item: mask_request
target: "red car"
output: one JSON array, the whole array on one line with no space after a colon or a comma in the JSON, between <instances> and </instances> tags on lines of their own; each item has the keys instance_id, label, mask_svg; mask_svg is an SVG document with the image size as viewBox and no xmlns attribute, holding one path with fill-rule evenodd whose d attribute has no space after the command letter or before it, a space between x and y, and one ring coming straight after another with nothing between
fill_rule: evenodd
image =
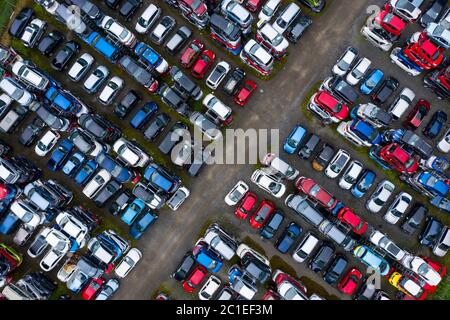
<instances>
[{"instance_id":1,"label":"red car","mask_svg":"<svg viewBox=\"0 0 450 320\"><path fill-rule=\"evenodd\" d=\"M424 99L420 99L410 113L404 123L404 126L409 129L414 130L418 128L419 127L430 110L430 103Z\"/></svg>"},{"instance_id":2,"label":"red car","mask_svg":"<svg viewBox=\"0 0 450 320\"><path fill-rule=\"evenodd\" d=\"M353 212L353 210L348 207L344 207L339 211L338 216L337 216L339 220L351 226L354 233L361 235L366 231L368 227L368 223L365 221L359 216Z\"/></svg>"},{"instance_id":3,"label":"red car","mask_svg":"<svg viewBox=\"0 0 450 320\"><path fill-rule=\"evenodd\" d=\"M256 91L257 87L256 83L251 80L246 80L242 87L240 88L234 97L234 102L239 105L241 106L245 106L250 98L253 94Z\"/></svg>"},{"instance_id":4,"label":"red car","mask_svg":"<svg viewBox=\"0 0 450 320\"><path fill-rule=\"evenodd\" d=\"M420 67L425 70L429 70L437 68L443 61L444 57L442 53L445 51L445 48L441 48L437 46L426 36L421 35L418 41L409 45L404 49L404 53L407 58Z\"/></svg>"},{"instance_id":5,"label":"red car","mask_svg":"<svg viewBox=\"0 0 450 320\"><path fill-rule=\"evenodd\" d=\"M197 265L193 270L187 278L183 281L182 285L184 290L189 293L192 293L195 289L204 279L207 275L208 274L207 269L200 265Z\"/></svg>"},{"instance_id":6,"label":"red car","mask_svg":"<svg viewBox=\"0 0 450 320\"><path fill-rule=\"evenodd\" d=\"M265 200L261 202L261 203L250 219L250 225L255 229L259 229L264 226L264 225L272 214L273 214L275 210L275 206L271 201Z\"/></svg>"},{"instance_id":7,"label":"red car","mask_svg":"<svg viewBox=\"0 0 450 320\"><path fill-rule=\"evenodd\" d=\"M391 12L391 8L389 4L386 4L382 11L375 17L375 22L385 30L391 34L395 36L400 36L403 31L407 25L407 23L399 17L395 15L395 14Z\"/></svg>"},{"instance_id":8,"label":"red car","mask_svg":"<svg viewBox=\"0 0 450 320\"><path fill-rule=\"evenodd\" d=\"M208 71L213 64L215 60L215 54L210 50L204 50L194 65L194 66L191 73L193 77L197 78L198 79L202 79Z\"/></svg>"},{"instance_id":9,"label":"red car","mask_svg":"<svg viewBox=\"0 0 450 320\"><path fill-rule=\"evenodd\" d=\"M202 17L203 15L207 14L207 7L205 3L203 1L199 0L178 0L178 4L182 7L183 11L188 13L189 14L194 14L198 17Z\"/></svg>"},{"instance_id":10,"label":"red car","mask_svg":"<svg viewBox=\"0 0 450 320\"><path fill-rule=\"evenodd\" d=\"M406 151L397 143L392 143L380 149L379 155L382 160L386 162L390 165L396 170L400 173L405 173L412 174L416 172L419 168L419 164L415 157L411 154Z\"/></svg>"},{"instance_id":11,"label":"red car","mask_svg":"<svg viewBox=\"0 0 450 320\"><path fill-rule=\"evenodd\" d=\"M273 290L269 289L264 295L262 298L262 300L280 300L280 296L275 292Z\"/></svg>"},{"instance_id":12,"label":"red car","mask_svg":"<svg viewBox=\"0 0 450 320\"><path fill-rule=\"evenodd\" d=\"M273 280L276 284L278 293L283 299L288 300L307 300L306 294L307 290L304 285L300 283L300 282L289 275L279 270L274 272Z\"/></svg>"},{"instance_id":13,"label":"red car","mask_svg":"<svg viewBox=\"0 0 450 320\"><path fill-rule=\"evenodd\" d=\"M347 118L349 114L349 109L347 105L335 97L331 93L322 90L317 92L314 96L312 103L321 109L334 118L338 121L343 120Z\"/></svg>"},{"instance_id":14,"label":"red car","mask_svg":"<svg viewBox=\"0 0 450 320\"><path fill-rule=\"evenodd\" d=\"M363 276L361 272L358 269L354 268L348 272L340 282L338 285L338 290L343 293L350 296L353 295L359 284Z\"/></svg>"},{"instance_id":15,"label":"red car","mask_svg":"<svg viewBox=\"0 0 450 320\"><path fill-rule=\"evenodd\" d=\"M184 51L181 56L179 60L179 62L184 68L188 68L192 67L192 66L203 50L204 49L204 45L200 40L196 39L194 39L190 44Z\"/></svg>"},{"instance_id":16,"label":"red car","mask_svg":"<svg viewBox=\"0 0 450 320\"><path fill-rule=\"evenodd\" d=\"M251 12L255 12L259 11L266 1L267 0L247 0L245 7Z\"/></svg>"},{"instance_id":17,"label":"red car","mask_svg":"<svg viewBox=\"0 0 450 320\"><path fill-rule=\"evenodd\" d=\"M439 273L439 274L443 279L446 274L446 270L447 271L445 266L432 260L429 258L424 256L420 256L423 260L431 266L435 271ZM428 283L424 282L423 288L430 294L434 293L436 291L437 287L438 286L430 286Z\"/></svg>"},{"instance_id":18,"label":"red car","mask_svg":"<svg viewBox=\"0 0 450 320\"><path fill-rule=\"evenodd\" d=\"M88 300L93 300L103 287L105 283L105 280L101 278L92 278L86 288L82 291L82 295L83 299Z\"/></svg>"},{"instance_id":19,"label":"red car","mask_svg":"<svg viewBox=\"0 0 450 320\"><path fill-rule=\"evenodd\" d=\"M248 215L249 214L250 214L254 211L258 201L258 197L252 192L247 192L247 193L243 198L238 206L235 211L235 215L240 219L246 219Z\"/></svg>"},{"instance_id":20,"label":"red car","mask_svg":"<svg viewBox=\"0 0 450 320\"><path fill-rule=\"evenodd\" d=\"M310 199L319 203L328 210L332 210L337 204L337 199L319 185L312 179L310 179L305 177L301 177L297 180L296 185L297 189L307 195Z\"/></svg>"}]
</instances>

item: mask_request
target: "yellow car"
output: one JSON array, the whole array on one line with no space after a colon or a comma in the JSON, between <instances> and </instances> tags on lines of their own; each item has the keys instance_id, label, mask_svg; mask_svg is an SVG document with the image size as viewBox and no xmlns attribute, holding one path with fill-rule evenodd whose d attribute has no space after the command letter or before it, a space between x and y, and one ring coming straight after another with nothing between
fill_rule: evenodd
<instances>
[{"instance_id":1,"label":"yellow car","mask_svg":"<svg viewBox=\"0 0 450 320\"><path fill-rule=\"evenodd\" d=\"M23 258L21 254L16 251L12 248L3 243L1 243L0 246L0 256L9 256L16 261L16 267L20 266L23 260Z\"/></svg>"},{"instance_id":2,"label":"yellow car","mask_svg":"<svg viewBox=\"0 0 450 320\"><path fill-rule=\"evenodd\" d=\"M389 279L389 283L400 291L413 298L419 300L423 300L426 298L427 294L417 281L410 277L404 276L398 272L394 272Z\"/></svg>"}]
</instances>

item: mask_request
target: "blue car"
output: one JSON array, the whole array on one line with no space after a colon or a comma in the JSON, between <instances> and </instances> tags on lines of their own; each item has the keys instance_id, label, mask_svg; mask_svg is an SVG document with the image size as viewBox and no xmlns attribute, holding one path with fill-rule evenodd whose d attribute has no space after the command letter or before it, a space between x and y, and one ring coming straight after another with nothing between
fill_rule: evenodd
<instances>
[{"instance_id":1,"label":"blue car","mask_svg":"<svg viewBox=\"0 0 450 320\"><path fill-rule=\"evenodd\" d=\"M82 165L82 166L76 174L74 179L76 183L77 184L82 186L83 185L91 178L97 169L98 167L98 163L93 160L88 160L87 162Z\"/></svg>"},{"instance_id":2,"label":"blue car","mask_svg":"<svg viewBox=\"0 0 450 320\"><path fill-rule=\"evenodd\" d=\"M433 115L430 121L427 125L423 130L423 134L427 137L431 139L433 139L437 137L440 133L448 118L446 113L442 111L438 111L433 114Z\"/></svg>"},{"instance_id":3,"label":"blue car","mask_svg":"<svg viewBox=\"0 0 450 320\"><path fill-rule=\"evenodd\" d=\"M426 171L419 174L416 180L421 187L421 189L423 188L429 191L430 195L439 196L445 197L448 193L449 192L449 188L448 184L445 183L445 180L434 174Z\"/></svg>"},{"instance_id":4,"label":"blue car","mask_svg":"<svg viewBox=\"0 0 450 320\"><path fill-rule=\"evenodd\" d=\"M289 154L294 154L305 137L307 132L304 128L299 125L296 125L293 129L289 135L285 140L284 147L284 151L288 153Z\"/></svg>"},{"instance_id":5,"label":"blue car","mask_svg":"<svg viewBox=\"0 0 450 320\"><path fill-rule=\"evenodd\" d=\"M76 152L70 157L63 167L62 170L63 173L69 176L71 176L81 167L85 160L86 159L84 155L80 152Z\"/></svg>"},{"instance_id":6,"label":"blue car","mask_svg":"<svg viewBox=\"0 0 450 320\"><path fill-rule=\"evenodd\" d=\"M79 112L81 108L81 106L71 94L59 89L55 86L51 86L45 93L44 97L48 101L50 105L56 107L60 112L65 113L75 114Z\"/></svg>"},{"instance_id":7,"label":"blue car","mask_svg":"<svg viewBox=\"0 0 450 320\"><path fill-rule=\"evenodd\" d=\"M120 49L112 44L105 38L101 36L98 32L92 32L87 36L82 38L87 44L91 46L111 62L115 63L121 56Z\"/></svg>"},{"instance_id":8,"label":"blue car","mask_svg":"<svg viewBox=\"0 0 450 320\"><path fill-rule=\"evenodd\" d=\"M450 213L450 200L446 198L439 196L432 198L430 201L431 204L436 207L447 212L448 213Z\"/></svg>"},{"instance_id":9,"label":"blue car","mask_svg":"<svg viewBox=\"0 0 450 320\"><path fill-rule=\"evenodd\" d=\"M366 78L363 82L360 87L360 91L364 94L368 95L372 93L380 84L383 80L384 74L381 70L377 69L374 69Z\"/></svg>"},{"instance_id":10,"label":"blue car","mask_svg":"<svg viewBox=\"0 0 450 320\"><path fill-rule=\"evenodd\" d=\"M199 264L203 266L209 271L214 273L219 272L223 265L222 259L214 252L211 250L202 245L200 245L195 248L193 253L195 259Z\"/></svg>"},{"instance_id":11,"label":"blue car","mask_svg":"<svg viewBox=\"0 0 450 320\"><path fill-rule=\"evenodd\" d=\"M69 156L74 147L73 143L68 139L65 139L65 140L61 142L57 148L52 154L50 159L49 160L47 165L50 170L54 172L59 170L63 165L66 160Z\"/></svg>"},{"instance_id":12,"label":"blue car","mask_svg":"<svg viewBox=\"0 0 450 320\"><path fill-rule=\"evenodd\" d=\"M158 108L155 102L148 102L139 110L131 120L130 123L131 126L136 129L141 129L156 112L157 112Z\"/></svg>"},{"instance_id":13,"label":"blue car","mask_svg":"<svg viewBox=\"0 0 450 320\"><path fill-rule=\"evenodd\" d=\"M299 237L303 229L294 222L291 222L287 227L277 242L276 245L277 250L282 253L287 253L294 243Z\"/></svg>"},{"instance_id":14,"label":"blue car","mask_svg":"<svg viewBox=\"0 0 450 320\"><path fill-rule=\"evenodd\" d=\"M101 167L106 170L120 183L126 183L130 181L133 177L133 173L128 169L124 166L120 164L115 160L104 152L102 152L96 157L96 161L99 165Z\"/></svg>"},{"instance_id":15,"label":"blue car","mask_svg":"<svg viewBox=\"0 0 450 320\"><path fill-rule=\"evenodd\" d=\"M156 188L160 190L168 193L172 193L177 190L181 182L180 178L170 173L163 167L154 163L147 167L144 173L144 178L148 181Z\"/></svg>"},{"instance_id":16,"label":"blue car","mask_svg":"<svg viewBox=\"0 0 450 320\"><path fill-rule=\"evenodd\" d=\"M235 279L242 276L243 272L242 271L238 266L235 265L231 267L228 272L228 278L230 282L230 283L234 283Z\"/></svg>"},{"instance_id":17,"label":"blue car","mask_svg":"<svg viewBox=\"0 0 450 320\"><path fill-rule=\"evenodd\" d=\"M360 198L364 196L368 190L372 187L374 183L376 178L376 174L372 171L368 169L364 169L364 170L351 190L352 195L356 197L356 198Z\"/></svg>"},{"instance_id":18,"label":"blue car","mask_svg":"<svg viewBox=\"0 0 450 320\"><path fill-rule=\"evenodd\" d=\"M20 221L18 217L14 214L11 212L9 212L0 222L0 234L6 234L4 235L11 233L18 225Z\"/></svg>"},{"instance_id":19,"label":"blue car","mask_svg":"<svg viewBox=\"0 0 450 320\"><path fill-rule=\"evenodd\" d=\"M280 211L276 211L271 217L270 219L261 230L260 233L261 237L265 239L272 239L275 234L278 230L284 220L284 216L282 212Z\"/></svg>"},{"instance_id":20,"label":"blue car","mask_svg":"<svg viewBox=\"0 0 450 320\"><path fill-rule=\"evenodd\" d=\"M349 127L349 134L355 136L355 142L356 144L369 147L373 145L379 145L382 141L382 137L378 130L366 122L358 119L354 119L351 123Z\"/></svg>"},{"instance_id":21,"label":"blue car","mask_svg":"<svg viewBox=\"0 0 450 320\"><path fill-rule=\"evenodd\" d=\"M158 217L158 216L155 212L149 211L147 212L146 212L142 215L131 225L129 233L135 240L139 239L146 230L155 222Z\"/></svg>"},{"instance_id":22,"label":"blue car","mask_svg":"<svg viewBox=\"0 0 450 320\"><path fill-rule=\"evenodd\" d=\"M168 69L168 65L166 61L154 50L150 46L143 42L139 42L134 49L135 54L139 57L141 62L160 73L165 73Z\"/></svg>"},{"instance_id":23,"label":"blue car","mask_svg":"<svg viewBox=\"0 0 450 320\"><path fill-rule=\"evenodd\" d=\"M145 203L141 200L140 199L136 199L130 204L129 204L122 216L121 219L124 222L128 225L132 225L135 220L138 216L146 207Z\"/></svg>"}]
</instances>

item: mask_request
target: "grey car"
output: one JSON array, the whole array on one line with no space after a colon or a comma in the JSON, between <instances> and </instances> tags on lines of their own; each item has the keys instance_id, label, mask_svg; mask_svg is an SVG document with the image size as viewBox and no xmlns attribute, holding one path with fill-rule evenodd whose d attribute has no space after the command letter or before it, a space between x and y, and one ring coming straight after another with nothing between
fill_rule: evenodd
<instances>
[{"instance_id":1,"label":"grey car","mask_svg":"<svg viewBox=\"0 0 450 320\"><path fill-rule=\"evenodd\" d=\"M166 135L159 145L158 148L161 152L168 155L175 145L183 140L183 136L187 134L188 126L181 122L176 122L171 129Z\"/></svg>"},{"instance_id":2,"label":"grey car","mask_svg":"<svg viewBox=\"0 0 450 320\"><path fill-rule=\"evenodd\" d=\"M107 201L119 191L122 187L122 185L115 180L110 180L107 184L98 194L94 199L94 201L97 207L103 207Z\"/></svg>"}]
</instances>

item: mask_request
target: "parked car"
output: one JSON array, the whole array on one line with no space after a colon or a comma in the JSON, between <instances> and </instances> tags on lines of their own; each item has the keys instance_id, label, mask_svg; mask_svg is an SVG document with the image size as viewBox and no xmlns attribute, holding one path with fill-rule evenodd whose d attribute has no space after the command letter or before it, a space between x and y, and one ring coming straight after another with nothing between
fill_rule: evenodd
<instances>
[{"instance_id":1,"label":"parked car","mask_svg":"<svg viewBox=\"0 0 450 320\"><path fill-rule=\"evenodd\" d=\"M288 154L292 154L296 152L298 148L306 136L307 131L302 126L298 125L296 125L291 131L289 135L285 140L284 147L284 151L288 153Z\"/></svg>"},{"instance_id":2,"label":"parked car","mask_svg":"<svg viewBox=\"0 0 450 320\"><path fill-rule=\"evenodd\" d=\"M351 70L349 72L346 77L346 80L349 84L354 86L358 84L365 76L369 70L371 65L372 65L372 61L365 57L363 57L355 63Z\"/></svg>"},{"instance_id":3,"label":"parked car","mask_svg":"<svg viewBox=\"0 0 450 320\"><path fill-rule=\"evenodd\" d=\"M120 118L118 119L124 119L134 107L137 104L141 101L141 96L134 90L130 90L121 100L114 108L114 114Z\"/></svg>"},{"instance_id":4,"label":"parked car","mask_svg":"<svg viewBox=\"0 0 450 320\"><path fill-rule=\"evenodd\" d=\"M261 202L261 203L258 207L254 212L250 218L250 225L255 229L259 229L263 227L266 223L271 215L273 214L275 210L275 206L274 205L271 201L265 200Z\"/></svg>"},{"instance_id":5,"label":"parked car","mask_svg":"<svg viewBox=\"0 0 450 320\"><path fill-rule=\"evenodd\" d=\"M124 85L124 81L120 78L116 76L114 76L106 82L106 84L100 93L99 97L98 98L101 103L105 105L109 105L112 101L122 89Z\"/></svg>"},{"instance_id":6,"label":"parked car","mask_svg":"<svg viewBox=\"0 0 450 320\"><path fill-rule=\"evenodd\" d=\"M63 36L62 33L57 30L53 30L42 38L39 43L37 47L38 51L45 56L51 56L56 48L60 44L61 44L63 40Z\"/></svg>"},{"instance_id":7,"label":"parked car","mask_svg":"<svg viewBox=\"0 0 450 320\"><path fill-rule=\"evenodd\" d=\"M410 211L405 218L405 219L402 225L401 224L401 229L408 234L412 234L421 227L422 222L426 218L428 211L426 207L419 203L415 203Z\"/></svg>"},{"instance_id":8,"label":"parked car","mask_svg":"<svg viewBox=\"0 0 450 320\"><path fill-rule=\"evenodd\" d=\"M399 86L399 81L393 77L387 77L389 78L385 79L375 92L373 93L371 97L372 101L378 105L384 104L392 95L398 88Z\"/></svg>"},{"instance_id":9,"label":"parked car","mask_svg":"<svg viewBox=\"0 0 450 320\"><path fill-rule=\"evenodd\" d=\"M273 196L277 198L281 198L284 194L286 190L286 186L282 183L278 181L271 175L266 174L261 170L255 170L251 177L251 181L257 185L258 187L267 192Z\"/></svg>"},{"instance_id":10,"label":"parked car","mask_svg":"<svg viewBox=\"0 0 450 320\"><path fill-rule=\"evenodd\" d=\"M309 267L312 271L316 273L321 272L326 268L333 258L335 254L335 250L333 246L332 246L327 243L323 243L319 250L317 252L312 259L309 264Z\"/></svg>"},{"instance_id":11,"label":"parked car","mask_svg":"<svg viewBox=\"0 0 450 320\"><path fill-rule=\"evenodd\" d=\"M332 285L336 283L341 277L344 273L348 264L348 262L346 258L345 258L341 255L337 254L334 258L332 263L329 266L324 273L323 278L328 284Z\"/></svg>"},{"instance_id":12,"label":"parked car","mask_svg":"<svg viewBox=\"0 0 450 320\"><path fill-rule=\"evenodd\" d=\"M185 26L181 26L175 33L168 41L165 45L166 50L170 53L169 54L173 55L177 54L191 36L192 35L192 31L188 28Z\"/></svg>"},{"instance_id":13,"label":"parked car","mask_svg":"<svg viewBox=\"0 0 450 320\"><path fill-rule=\"evenodd\" d=\"M170 16L164 16L159 22L153 30L150 35L150 39L155 43L161 45L167 37L170 32L175 28L176 22L174 18Z\"/></svg>"},{"instance_id":14,"label":"parked car","mask_svg":"<svg viewBox=\"0 0 450 320\"><path fill-rule=\"evenodd\" d=\"M115 274L119 277L121 278L125 278L135 267L142 258L142 254L141 251L135 248L131 248L119 263L114 270Z\"/></svg>"},{"instance_id":15,"label":"parked car","mask_svg":"<svg viewBox=\"0 0 450 320\"><path fill-rule=\"evenodd\" d=\"M317 246L318 246L320 242L319 238L314 235L313 233L309 232L304 236L304 237L292 254L293 259L297 262L300 263L304 262L314 251Z\"/></svg>"},{"instance_id":16,"label":"parked car","mask_svg":"<svg viewBox=\"0 0 450 320\"><path fill-rule=\"evenodd\" d=\"M286 31L286 37L290 42L295 43L293 44L298 43L298 42L306 31L312 24L312 19L308 16L304 14L300 14L294 22L290 25Z\"/></svg>"},{"instance_id":17,"label":"parked car","mask_svg":"<svg viewBox=\"0 0 450 320\"><path fill-rule=\"evenodd\" d=\"M101 65L96 67L92 73L86 79L83 84L83 88L89 93L94 93L98 91L100 87L106 80L109 75L109 70L104 66Z\"/></svg>"},{"instance_id":18,"label":"parked car","mask_svg":"<svg viewBox=\"0 0 450 320\"><path fill-rule=\"evenodd\" d=\"M68 73L69 78L74 81L79 81L87 72L90 68L94 62L94 58L89 54L87 53L83 53L75 62L69 70Z\"/></svg>"},{"instance_id":19,"label":"parked car","mask_svg":"<svg viewBox=\"0 0 450 320\"><path fill-rule=\"evenodd\" d=\"M348 47L344 52L339 58L334 66L333 65L332 72L335 74L341 76L345 76L347 72L351 69L358 55L358 50L352 47Z\"/></svg>"},{"instance_id":20,"label":"parked car","mask_svg":"<svg viewBox=\"0 0 450 320\"><path fill-rule=\"evenodd\" d=\"M80 48L79 44L73 41L69 41L64 44L64 45L53 57L51 64L52 68L58 71L62 71L68 64L68 63L74 55L78 52Z\"/></svg>"},{"instance_id":21,"label":"parked car","mask_svg":"<svg viewBox=\"0 0 450 320\"><path fill-rule=\"evenodd\" d=\"M446 123L448 118L446 113L442 111L436 111L438 112L434 113L431 119L423 131L423 134L430 139L433 139L437 137Z\"/></svg>"},{"instance_id":22,"label":"parked car","mask_svg":"<svg viewBox=\"0 0 450 320\"><path fill-rule=\"evenodd\" d=\"M335 154L335 152L334 148L330 145L326 143L322 146L322 147L320 151L317 153L312 162L312 166L314 170L319 171L323 171L328 165L332 158Z\"/></svg>"},{"instance_id":23,"label":"parked car","mask_svg":"<svg viewBox=\"0 0 450 320\"><path fill-rule=\"evenodd\" d=\"M420 99L416 104L414 108L411 110L406 119L404 123L405 127L411 130L414 130L418 128L421 124L424 119L427 115L430 109L430 103L424 99Z\"/></svg>"},{"instance_id":24,"label":"parked car","mask_svg":"<svg viewBox=\"0 0 450 320\"><path fill-rule=\"evenodd\" d=\"M346 166L350 160L350 156L346 150L340 149L333 158L328 165L325 170L325 173L328 177L333 179L337 177L343 170Z\"/></svg>"},{"instance_id":25,"label":"parked car","mask_svg":"<svg viewBox=\"0 0 450 320\"><path fill-rule=\"evenodd\" d=\"M396 224L407 210L412 201L412 196L409 194L405 192L401 192L394 200L393 202L383 217L385 221L392 224Z\"/></svg>"},{"instance_id":26,"label":"parked car","mask_svg":"<svg viewBox=\"0 0 450 320\"><path fill-rule=\"evenodd\" d=\"M275 245L278 251L282 253L287 253L290 249L294 243L299 237L303 229L294 222L291 222L286 228L283 233L278 239Z\"/></svg>"},{"instance_id":27,"label":"parked car","mask_svg":"<svg viewBox=\"0 0 450 320\"><path fill-rule=\"evenodd\" d=\"M24 31L26 27L31 21L34 16L34 10L28 7L23 9L16 15L16 16L13 20L8 31L11 36L18 38L20 38Z\"/></svg>"},{"instance_id":28,"label":"parked car","mask_svg":"<svg viewBox=\"0 0 450 320\"><path fill-rule=\"evenodd\" d=\"M150 29L155 23L160 16L162 11L159 7L152 3L148 5L148 6L141 15L138 19L136 24L135 29L138 33L143 34L147 33Z\"/></svg>"},{"instance_id":29,"label":"parked car","mask_svg":"<svg viewBox=\"0 0 450 320\"><path fill-rule=\"evenodd\" d=\"M363 276L361 272L358 269L354 268L352 268L341 281L338 285L338 290L347 295L352 296L358 287L359 284Z\"/></svg>"},{"instance_id":30,"label":"parked car","mask_svg":"<svg viewBox=\"0 0 450 320\"><path fill-rule=\"evenodd\" d=\"M265 226L261 229L260 234L262 238L267 239L272 239L284 220L284 215L281 211L277 210L272 216L271 214L270 220L268 220Z\"/></svg>"}]
</instances>

